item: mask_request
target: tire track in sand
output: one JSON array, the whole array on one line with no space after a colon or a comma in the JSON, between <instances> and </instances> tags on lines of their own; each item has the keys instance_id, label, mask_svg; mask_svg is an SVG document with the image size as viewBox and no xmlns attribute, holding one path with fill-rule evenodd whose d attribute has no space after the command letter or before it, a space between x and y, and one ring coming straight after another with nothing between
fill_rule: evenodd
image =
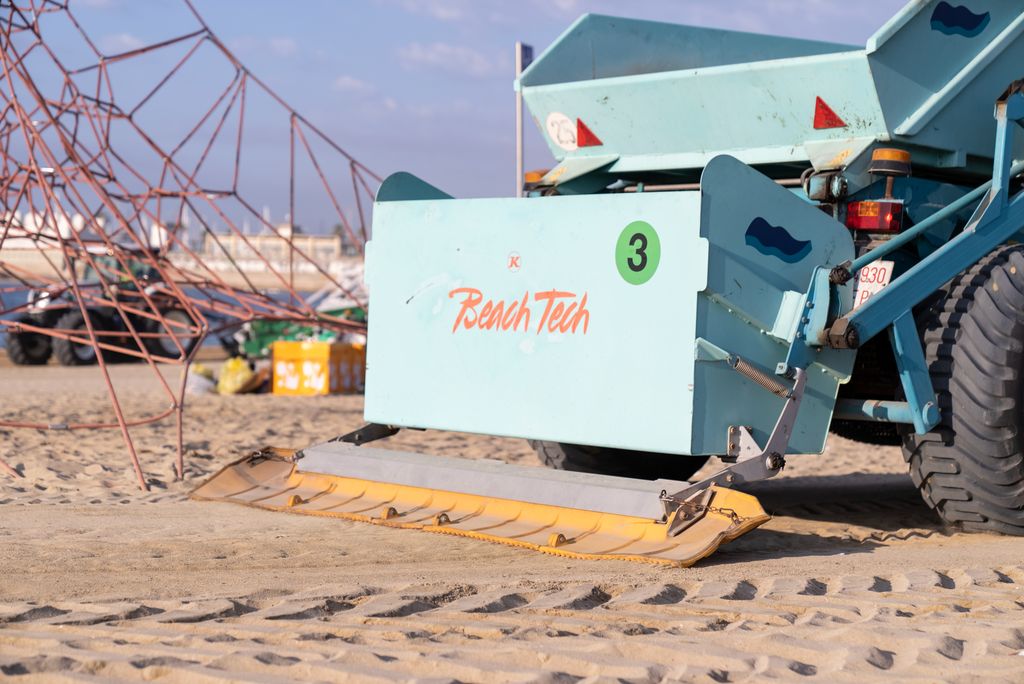
<instances>
[{"instance_id":1,"label":"tire track in sand","mask_svg":"<svg viewBox=\"0 0 1024 684\"><path fill-rule=\"evenodd\" d=\"M684 578L642 586L572 583L517 586L411 585L395 591L362 586L324 596L314 592L271 598L252 596L205 600L102 603L0 604L0 673L15 680L20 674L78 681L166 679L170 681L302 679L333 681L402 681L420 677L456 681L574 681L593 678L638 682L667 680L737 682L768 677L785 681L861 682L865 677L901 681L970 678L1018 682L1024 657L1024 566L917 569L880 575L795 576L718 581L688 581Z\"/></svg>"}]
</instances>

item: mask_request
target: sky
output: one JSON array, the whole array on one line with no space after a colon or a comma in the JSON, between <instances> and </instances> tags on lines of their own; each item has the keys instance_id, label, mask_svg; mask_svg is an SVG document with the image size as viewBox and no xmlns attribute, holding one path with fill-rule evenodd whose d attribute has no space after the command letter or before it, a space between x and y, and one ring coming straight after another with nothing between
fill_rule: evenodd
<instances>
[{"instance_id":1,"label":"sky","mask_svg":"<svg viewBox=\"0 0 1024 684\"><path fill-rule=\"evenodd\" d=\"M300 3L274 0L195 0L196 7L220 38L250 70L364 164L382 176L400 170L409 171L458 197L510 195L514 181L514 140L513 45L517 39L533 45L538 55L581 14L592 12L704 26L783 35L860 45L904 4L901 0L647 0L640 2L596 0L307 0ZM169 0L71 0L74 11L105 53L113 54L159 40L192 26L178 6ZM549 152L527 117L527 168L547 168L553 164ZM267 189L265 195L276 217L284 211L280 196ZM173 108L162 108L154 121L174 125ZM270 163L262 171L268 185L281 174Z\"/></svg>"}]
</instances>

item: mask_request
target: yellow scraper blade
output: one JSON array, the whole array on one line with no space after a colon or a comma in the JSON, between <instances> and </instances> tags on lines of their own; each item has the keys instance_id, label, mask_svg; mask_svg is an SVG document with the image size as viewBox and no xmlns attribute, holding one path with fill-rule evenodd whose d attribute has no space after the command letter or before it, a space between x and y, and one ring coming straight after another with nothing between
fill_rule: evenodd
<instances>
[{"instance_id":1,"label":"yellow scraper blade","mask_svg":"<svg viewBox=\"0 0 1024 684\"><path fill-rule=\"evenodd\" d=\"M656 519L453 491L460 488L456 478L452 478L452 491L302 470L302 461L291 462L293 451L267 450L228 465L192 492L192 499L231 502L270 510L340 518L381 525L453 535L524 547L554 555L584 559L621 559L687 567L714 552L721 544L741 536L770 519L755 497L733 490L712 486L699 517L677 536L667 535L668 525ZM530 467L532 473L558 472ZM381 450L359 449L364 453L388 453Z\"/></svg>"}]
</instances>

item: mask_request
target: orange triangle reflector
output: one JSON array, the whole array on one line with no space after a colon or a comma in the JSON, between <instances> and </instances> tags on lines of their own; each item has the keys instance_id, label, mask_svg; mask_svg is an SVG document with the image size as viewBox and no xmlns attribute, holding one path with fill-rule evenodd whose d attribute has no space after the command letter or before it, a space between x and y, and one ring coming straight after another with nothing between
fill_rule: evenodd
<instances>
[{"instance_id":1,"label":"orange triangle reflector","mask_svg":"<svg viewBox=\"0 0 1024 684\"><path fill-rule=\"evenodd\" d=\"M819 97L816 98L813 126L816 129L842 128L848 125Z\"/></svg>"},{"instance_id":2,"label":"orange triangle reflector","mask_svg":"<svg viewBox=\"0 0 1024 684\"><path fill-rule=\"evenodd\" d=\"M577 132L576 137L577 147L603 146L603 142L579 119L577 119Z\"/></svg>"}]
</instances>

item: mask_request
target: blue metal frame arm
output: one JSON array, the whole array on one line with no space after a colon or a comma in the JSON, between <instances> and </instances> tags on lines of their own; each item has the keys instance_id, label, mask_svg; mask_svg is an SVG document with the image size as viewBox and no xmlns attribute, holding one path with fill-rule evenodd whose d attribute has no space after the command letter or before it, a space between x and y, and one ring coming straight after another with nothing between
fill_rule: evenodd
<instances>
[{"instance_id":1,"label":"blue metal frame arm","mask_svg":"<svg viewBox=\"0 0 1024 684\"><path fill-rule=\"evenodd\" d=\"M1000 202L993 189L962 233L913 267L883 290L846 317L857 341L853 346L859 346L884 330L899 316L909 311L958 273L971 266L1019 231L1024 224L1024 197L1018 196L1001 211L991 207Z\"/></svg>"},{"instance_id":2,"label":"blue metal frame arm","mask_svg":"<svg viewBox=\"0 0 1024 684\"><path fill-rule=\"evenodd\" d=\"M1009 181L1020 169L1020 165L1012 165L1013 131L1010 126L1024 121L1024 80L1012 84L996 104L995 113L997 128L993 174L988 190L963 232L917 264L856 310L839 319L830 330L828 340L832 346L857 348L887 328L902 384L916 432L922 435L939 423L940 415L912 309L957 274L970 267L1013 236L1024 226L1024 192L1010 200L1008 192ZM880 257L880 250L874 250L853 263L854 271ZM909 231L890 243L886 251L890 251L909 240ZM925 229L923 223L914 230L914 237ZM966 197L958 203L965 207Z\"/></svg>"},{"instance_id":3,"label":"blue metal frame arm","mask_svg":"<svg viewBox=\"0 0 1024 684\"><path fill-rule=\"evenodd\" d=\"M837 399L834 418L872 422L915 424L915 411L911 408L909 403L904 401L887 400Z\"/></svg>"},{"instance_id":4,"label":"blue metal frame arm","mask_svg":"<svg viewBox=\"0 0 1024 684\"><path fill-rule=\"evenodd\" d=\"M991 187L963 232L917 264L856 310L845 316L848 326L847 337L858 346L875 336L939 288L953 276L974 264L996 247L1010 238L1024 226L1024 193L1009 201L1007 183L1010 174L1013 136L1008 126L1011 122L1017 124L1024 118L1024 96L1018 90L996 105L997 139L993 179Z\"/></svg>"},{"instance_id":5,"label":"blue metal frame arm","mask_svg":"<svg viewBox=\"0 0 1024 684\"><path fill-rule=\"evenodd\" d=\"M915 322L911 313L907 312L897 318L889 330L890 339L898 371L911 412L912 421L918 434L925 434L939 422L940 415L935 394Z\"/></svg>"}]
</instances>

